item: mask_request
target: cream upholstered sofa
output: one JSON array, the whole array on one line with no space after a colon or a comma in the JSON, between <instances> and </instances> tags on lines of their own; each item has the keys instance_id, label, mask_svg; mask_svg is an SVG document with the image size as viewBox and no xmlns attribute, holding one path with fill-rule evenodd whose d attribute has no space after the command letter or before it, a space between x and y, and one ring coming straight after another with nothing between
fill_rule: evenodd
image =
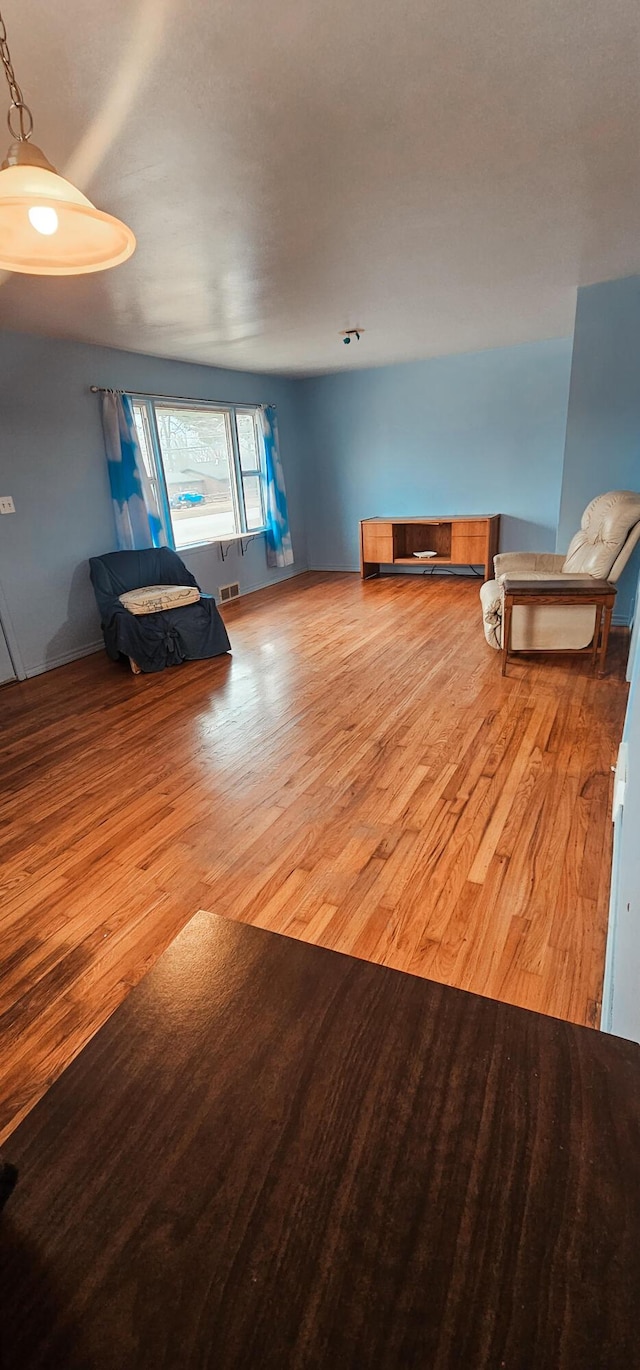
<instances>
[{"instance_id":1,"label":"cream upholstered sofa","mask_svg":"<svg viewBox=\"0 0 640 1370\"><path fill-rule=\"evenodd\" d=\"M480 592L486 641L498 650L502 645L503 596L502 584L504 577L541 581L565 577L569 580L607 579L616 582L640 538L640 493L628 491L613 491L599 496L590 503L582 516L581 527L572 540L566 555L527 552L498 554L494 559L495 579L484 583ZM586 647L592 642L595 626L596 606L549 605L517 606L513 609L511 644L515 650L575 650Z\"/></svg>"}]
</instances>

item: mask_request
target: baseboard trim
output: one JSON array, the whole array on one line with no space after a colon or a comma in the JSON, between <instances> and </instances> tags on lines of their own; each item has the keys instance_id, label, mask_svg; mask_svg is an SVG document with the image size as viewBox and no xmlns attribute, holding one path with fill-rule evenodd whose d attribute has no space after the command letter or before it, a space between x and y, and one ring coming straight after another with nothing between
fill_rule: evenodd
<instances>
[{"instance_id":1,"label":"baseboard trim","mask_svg":"<svg viewBox=\"0 0 640 1370\"><path fill-rule=\"evenodd\" d=\"M391 565L387 568L385 567L381 573L383 577L408 575L408 576L425 574L425 568L429 563L416 561L416 565L412 567L404 566L400 567ZM325 564L321 566L311 565L308 570L323 572L336 572L354 574L360 574L360 567L351 565L345 565ZM441 574L454 575L470 578L470 572L461 568L449 567L441 569ZM482 569L481 563L477 563L478 569ZM378 577L370 577L375 580Z\"/></svg>"},{"instance_id":2,"label":"baseboard trim","mask_svg":"<svg viewBox=\"0 0 640 1370\"><path fill-rule=\"evenodd\" d=\"M230 602L236 602L257 591L268 589L277 589L278 585L298 576L308 573L309 568L307 566L287 570L276 578L257 582L241 589L240 593L235 600L226 602L224 606L226 608ZM218 596L216 594L216 601L219 608L221 607Z\"/></svg>"},{"instance_id":3,"label":"baseboard trim","mask_svg":"<svg viewBox=\"0 0 640 1370\"><path fill-rule=\"evenodd\" d=\"M325 564L321 566L314 565L309 567L309 571L319 572L317 573L328 572L344 573L355 574L359 574L359 567L330 564Z\"/></svg>"},{"instance_id":4,"label":"baseboard trim","mask_svg":"<svg viewBox=\"0 0 640 1370\"><path fill-rule=\"evenodd\" d=\"M103 639L79 648L72 649L34 667L26 669L26 677L30 679L89 655L94 654L104 649Z\"/></svg>"}]
</instances>

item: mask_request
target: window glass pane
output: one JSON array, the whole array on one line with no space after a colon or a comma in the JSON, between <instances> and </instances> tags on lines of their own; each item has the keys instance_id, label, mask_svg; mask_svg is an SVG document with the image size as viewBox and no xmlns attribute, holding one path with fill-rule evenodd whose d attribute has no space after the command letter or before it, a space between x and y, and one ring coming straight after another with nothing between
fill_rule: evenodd
<instances>
[{"instance_id":1,"label":"window glass pane","mask_svg":"<svg viewBox=\"0 0 640 1370\"><path fill-rule=\"evenodd\" d=\"M233 482L233 463L228 416L226 412L207 408L161 405L156 403L155 410L176 548L229 535L239 531L235 508Z\"/></svg>"},{"instance_id":2,"label":"window glass pane","mask_svg":"<svg viewBox=\"0 0 640 1370\"><path fill-rule=\"evenodd\" d=\"M261 465L257 440L255 422L253 414L236 410L236 416L240 462L242 470L252 472L259 471Z\"/></svg>"},{"instance_id":3,"label":"window glass pane","mask_svg":"<svg viewBox=\"0 0 640 1370\"><path fill-rule=\"evenodd\" d=\"M148 411L146 405L133 403L134 422L144 468L150 483L152 493L158 510L162 510L162 500L158 486L158 475L153 454L153 449Z\"/></svg>"},{"instance_id":4,"label":"window glass pane","mask_svg":"<svg viewBox=\"0 0 640 1370\"><path fill-rule=\"evenodd\" d=\"M133 403L133 410L135 425L142 458L146 473L149 478L154 478L155 474L152 453L152 448L149 427L148 414L145 406Z\"/></svg>"},{"instance_id":5,"label":"window glass pane","mask_svg":"<svg viewBox=\"0 0 640 1370\"><path fill-rule=\"evenodd\" d=\"M262 498L263 482L259 474L243 476L243 483L247 529L251 530L263 527L265 523Z\"/></svg>"}]
</instances>

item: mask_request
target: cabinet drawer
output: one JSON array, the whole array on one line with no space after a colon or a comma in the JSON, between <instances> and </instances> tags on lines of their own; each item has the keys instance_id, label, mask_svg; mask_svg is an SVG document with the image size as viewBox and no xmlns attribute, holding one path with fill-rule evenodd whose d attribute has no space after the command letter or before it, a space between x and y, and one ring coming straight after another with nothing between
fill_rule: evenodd
<instances>
[{"instance_id":1,"label":"cabinet drawer","mask_svg":"<svg viewBox=\"0 0 640 1370\"><path fill-rule=\"evenodd\" d=\"M389 564L393 562L393 537L392 524L364 524L362 530L363 560L368 562Z\"/></svg>"},{"instance_id":2,"label":"cabinet drawer","mask_svg":"<svg viewBox=\"0 0 640 1370\"><path fill-rule=\"evenodd\" d=\"M472 520L456 523L452 524L454 535L457 529L461 536L479 537L486 538L489 526L487 520L482 519Z\"/></svg>"},{"instance_id":3,"label":"cabinet drawer","mask_svg":"<svg viewBox=\"0 0 640 1370\"><path fill-rule=\"evenodd\" d=\"M467 525L458 526L454 525L452 531L451 559L455 562L474 564L484 563L487 553L487 525L475 523ZM479 532L471 531L479 528Z\"/></svg>"}]
</instances>

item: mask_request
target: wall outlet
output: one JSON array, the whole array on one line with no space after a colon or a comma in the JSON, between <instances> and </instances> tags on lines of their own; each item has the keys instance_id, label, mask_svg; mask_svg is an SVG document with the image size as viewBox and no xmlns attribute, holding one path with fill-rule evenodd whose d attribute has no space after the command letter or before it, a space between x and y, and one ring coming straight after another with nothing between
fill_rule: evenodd
<instances>
[{"instance_id":1,"label":"wall outlet","mask_svg":"<svg viewBox=\"0 0 640 1370\"><path fill-rule=\"evenodd\" d=\"M238 583L233 583L223 586L219 586L219 593L220 601L223 602L239 597L240 592Z\"/></svg>"},{"instance_id":2,"label":"wall outlet","mask_svg":"<svg viewBox=\"0 0 640 1370\"><path fill-rule=\"evenodd\" d=\"M10 495L5 497L0 497L0 514L11 514L15 513L15 507L13 498Z\"/></svg>"}]
</instances>

